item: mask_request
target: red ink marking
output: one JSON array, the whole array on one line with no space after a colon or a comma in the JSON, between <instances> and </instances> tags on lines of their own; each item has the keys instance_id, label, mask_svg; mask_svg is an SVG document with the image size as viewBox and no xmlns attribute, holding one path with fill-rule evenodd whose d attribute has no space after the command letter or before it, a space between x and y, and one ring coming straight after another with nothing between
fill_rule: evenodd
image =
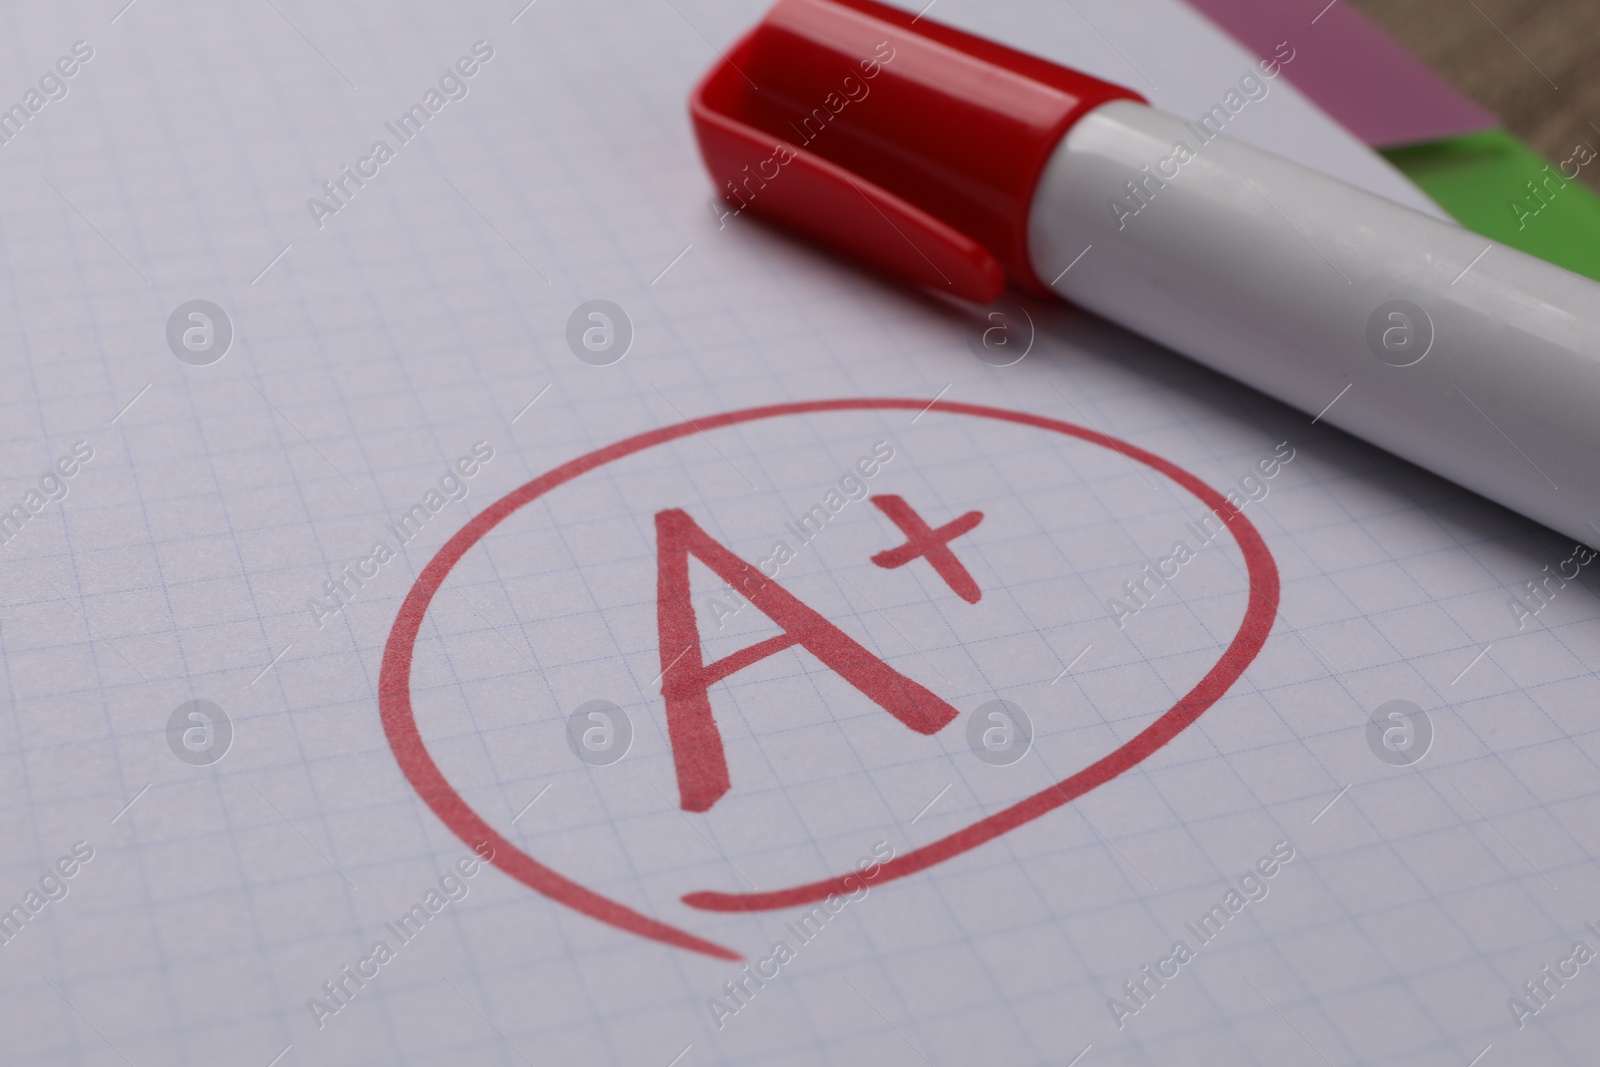
<instances>
[{"instance_id":1,"label":"red ink marking","mask_svg":"<svg viewBox=\"0 0 1600 1067\"><path fill-rule=\"evenodd\" d=\"M681 805L686 811L705 812L731 787L723 745L710 703L708 687L739 670L797 644L917 733L932 735L958 716L957 710L914 681L897 672L810 607L705 533L685 511L671 508L656 515L658 566L658 627L668 730L678 777ZM689 556L695 556L785 632L705 665L690 589Z\"/></svg>"},{"instance_id":2,"label":"red ink marking","mask_svg":"<svg viewBox=\"0 0 1600 1067\"><path fill-rule=\"evenodd\" d=\"M898 547L880 552L871 557L872 562L886 569L897 568L924 556L946 584L963 599L975 605L981 598L981 590L970 574L948 546L950 541L969 532L983 520L983 512L971 511L936 529L932 528L898 495L875 495L870 498L872 503L885 513L907 537L907 542Z\"/></svg>"},{"instance_id":3,"label":"red ink marking","mask_svg":"<svg viewBox=\"0 0 1600 1067\"><path fill-rule=\"evenodd\" d=\"M534 859L492 828L464 800L435 764L417 727L409 686L415 646L428 607L457 562L482 538L519 509L581 475L644 450L713 429L778 417L837 411L930 410L1031 426L1111 449L1176 481L1210 508L1219 508L1245 559L1251 594L1239 629L1216 665L1178 703L1125 745L1076 774L964 830L889 861L881 870L892 879L909 875L985 843L1111 780L1165 745L1221 697L1261 650L1275 620L1279 591L1277 570L1270 552L1257 530L1216 491L1174 464L1130 444L1055 419L959 402L862 398L791 403L740 410L652 430L576 458L519 487L485 508L442 546L424 568L400 608L386 644L379 680L378 704L386 737L402 772L437 817L468 846L489 845L494 866L553 901L629 933L718 958L739 960L736 952L639 913L569 879ZM683 899L692 906L721 911L760 910L816 901L843 888L845 875L771 894L692 893Z\"/></svg>"}]
</instances>

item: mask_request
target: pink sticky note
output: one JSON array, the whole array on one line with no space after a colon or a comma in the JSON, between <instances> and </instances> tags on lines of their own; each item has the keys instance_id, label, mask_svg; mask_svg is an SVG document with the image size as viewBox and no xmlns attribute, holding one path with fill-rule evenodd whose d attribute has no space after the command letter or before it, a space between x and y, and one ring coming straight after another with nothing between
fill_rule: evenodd
<instances>
[{"instance_id":1,"label":"pink sticky note","mask_svg":"<svg viewBox=\"0 0 1600 1067\"><path fill-rule=\"evenodd\" d=\"M1307 96L1369 145L1381 148L1458 136L1497 127L1498 119L1461 94L1345 0L1196 0L1189 2L1258 55L1269 55L1284 40L1296 50L1296 59L1282 71Z\"/></svg>"}]
</instances>

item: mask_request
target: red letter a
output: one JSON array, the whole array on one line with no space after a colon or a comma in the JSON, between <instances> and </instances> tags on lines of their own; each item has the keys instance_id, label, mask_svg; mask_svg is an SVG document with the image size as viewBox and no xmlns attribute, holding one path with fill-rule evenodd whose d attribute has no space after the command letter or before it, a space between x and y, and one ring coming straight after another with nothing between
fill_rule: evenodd
<instances>
[{"instance_id":1,"label":"red letter a","mask_svg":"<svg viewBox=\"0 0 1600 1067\"><path fill-rule=\"evenodd\" d=\"M731 786L720 733L713 717L708 691L712 684L769 656L797 644L911 729L930 736L958 716L957 710L914 681L897 672L826 619L707 535L684 510L670 509L656 514L658 557L658 620L667 722L679 784L681 807L689 811L707 811ZM690 593L689 559L692 554L785 632L706 665Z\"/></svg>"}]
</instances>

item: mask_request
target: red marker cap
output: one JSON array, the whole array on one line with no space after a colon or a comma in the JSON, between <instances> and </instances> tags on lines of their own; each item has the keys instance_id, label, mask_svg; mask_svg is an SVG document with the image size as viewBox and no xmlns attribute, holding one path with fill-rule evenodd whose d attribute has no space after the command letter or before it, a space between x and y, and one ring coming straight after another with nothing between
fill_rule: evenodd
<instances>
[{"instance_id":1,"label":"red marker cap","mask_svg":"<svg viewBox=\"0 0 1600 1067\"><path fill-rule=\"evenodd\" d=\"M730 212L758 213L897 278L985 304L998 298L1007 279L1034 292L1047 291L1031 268L1027 244L1028 215L1039 176L1064 134L1088 111L1114 99L1144 100L1134 92L872 0L781 0L755 29L738 42L695 88L690 112L705 161Z\"/></svg>"}]
</instances>

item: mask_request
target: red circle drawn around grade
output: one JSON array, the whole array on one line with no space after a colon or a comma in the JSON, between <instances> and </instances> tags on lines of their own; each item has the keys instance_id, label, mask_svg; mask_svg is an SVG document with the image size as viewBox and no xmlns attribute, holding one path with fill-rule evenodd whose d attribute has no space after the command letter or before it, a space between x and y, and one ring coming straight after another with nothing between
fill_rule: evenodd
<instances>
[{"instance_id":1,"label":"red circle drawn around grade","mask_svg":"<svg viewBox=\"0 0 1600 1067\"><path fill-rule=\"evenodd\" d=\"M489 506L452 537L427 564L403 602L387 641L379 681L379 705L384 730L401 770L433 812L468 846L491 845L494 865L543 896L622 930L676 947L730 960L742 959L736 952L644 915L567 878L532 858L496 831L470 807L445 778L421 739L411 701L410 676L416 640L428 606L455 564L490 531L523 506L583 474L643 450L707 430L781 416L852 410L936 410L1036 427L1102 446L1154 469L1185 488L1223 518L1245 559L1250 592L1241 626L1217 662L1191 690L1149 726L1114 751L1080 771L968 827L883 863L874 884L904 877L964 853L1064 805L1134 767L1184 730L1227 691L1262 649L1276 617L1280 589L1275 561L1257 529L1214 488L1167 460L1118 439L1047 417L971 404L890 398L822 400L743 409L642 433L578 457L521 486ZM745 894L694 892L682 898L690 906L721 912L768 910L803 904L855 890L844 882L853 872L780 891Z\"/></svg>"}]
</instances>

